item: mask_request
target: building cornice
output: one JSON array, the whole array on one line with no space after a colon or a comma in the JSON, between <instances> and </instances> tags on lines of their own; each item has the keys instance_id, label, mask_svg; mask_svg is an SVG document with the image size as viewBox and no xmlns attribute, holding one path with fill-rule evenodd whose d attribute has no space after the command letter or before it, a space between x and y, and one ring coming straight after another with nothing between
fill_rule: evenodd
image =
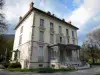
<instances>
[{"instance_id":1,"label":"building cornice","mask_svg":"<svg viewBox=\"0 0 100 75\"><path fill-rule=\"evenodd\" d=\"M71 27L75 28L76 30L80 29L75 26L59 18L55 16L48 14L48 13L34 7L28 11L24 16L20 22L16 25L15 30L19 27L21 23L25 20L30 13L34 10L44 14L57 20L70 26Z\"/></svg>"}]
</instances>

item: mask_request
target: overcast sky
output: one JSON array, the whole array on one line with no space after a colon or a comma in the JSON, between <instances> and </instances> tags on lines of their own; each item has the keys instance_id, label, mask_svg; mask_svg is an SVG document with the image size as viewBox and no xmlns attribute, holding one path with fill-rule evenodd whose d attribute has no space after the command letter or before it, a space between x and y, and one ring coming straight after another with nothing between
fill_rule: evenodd
<instances>
[{"instance_id":1,"label":"overcast sky","mask_svg":"<svg viewBox=\"0 0 100 75\"><path fill-rule=\"evenodd\" d=\"M83 43L82 42L86 39L87 34L93 30L94 29L100 27L100 0L9 0L5 0L5 7L4 11L6 18L6 19L10 25L9 26L9 32L7 33L11 34L13 33L14 35L14 30L13 30L14 28L18 22L19 16L23 16L29 9L29 5L32 1L36 4L34 6L38 8L47 12L47 11L51 11L49 12L53 13L58 17L62 19L63 18L65 18L66 21L71 21L73 22L71 23L79 28L78 33L79 45Z\"/></svg>"}]
</instances>

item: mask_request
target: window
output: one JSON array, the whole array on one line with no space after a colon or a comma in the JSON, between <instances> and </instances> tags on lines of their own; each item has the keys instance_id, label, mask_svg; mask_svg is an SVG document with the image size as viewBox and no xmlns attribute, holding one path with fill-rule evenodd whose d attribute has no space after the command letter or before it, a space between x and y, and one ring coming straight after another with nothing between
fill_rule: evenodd
<instances>
[{"instance_id":1,"label":"window","mask_svg":"<svg viewBox=\"0 0 100 75\"><path fill-rule=\"evenodd\" d=\"M39 46L38 53L38 62L43 62L44 61L43 58L44 60L43 55L43 46Z\"/></svg>"},{"instance_id":2,"label":"window","mask_svg":"<svg viewBox=\"0 0 100 75\"><path fill-rule=\"evenodd\" d=\"M19 40L19 45L22 44L22 35L20 35Z\"/></svg>"},{"instance_id":3,"label":"window","mask_svg":"<svg viewBox=\"0 0 100 75\"><path fill-rule=\"evenodd\" d=\"M68 38L68 43L69 45L70 41Z\"/></svg>"},{"instance_id":4,"label":"window","mask_svg":"<svg viewBox=\"0 0 100 75\"><path fill-rule=\"evenodd\" d=\"M43 67L43 64L39 64L39 67Z\"/></svg>"},{"instance_id":5,"label":"window","mask_svg":"<svg viewBox=\"0 0 100 75\"><path fill-rule=\"evenodd\" d=\"M53 23L50 23L50 31L53 31L54 30L54 26Z\"/></svg>"},{"instance_id":6,"label":"window","mask_svg":"<svg viewBox=\"0 0 100 75\"><path fill-rule=\"evenodd\" d=\"M69 35L69 31L70 30L66 29L66 35L68 43L69 45L70 42Z\"/></svg>"},{"instance_id":7,"label":"window","mask_svg":"<svg viewBox=\"0 0 100 75\"><path fill-rule=\"evenodd\" d=\"M23 33L23 25L20 30L20 33Z\"/></svg>"},{"instance_id":8,"label":"window","mask_svg":"<svg viewBox=\"0 0 100 75\"><path fill-rule=\"evenodd\" d=\"M20 29L20 33L19 40L19 45L22 44L22 37L23 29L23 25Z\"/></svg>"},{"instance_id":9,"label":"window","mask_svg":"<svg viewBox=\"0 0 100 75\"><path fill-rule=\"evenodd\" d=\"M75 40L73 40L73 44L75 44Z\"/></svg>"},{"instance_id":10,"label":"window","mask_svg":"<svg viewBox=\"0 0 100 75\"><path fill-rule=\"evenodd\" d=\"M63 32L62 31L62 27L60 25L59 27L59 33Z\"/></svg>"},{"instance_id":11,"label":"window","mask_svg":"<svg viewBox=\"0 0 100 75\"><path fill-rule=\"evenodd\" d=\"M53 44L54 42L54 35L52 34L50 34L50 43Z\"/></svg>"},{"instance_id":12,"label":"window","mask_svg":"<svg viewBox=\"0 0 100 75\"><path fill-rule=\"evenodd\" d=\"M72 38L74 38L74 31L72 31Z\"/></svg>"},{"instance_id":13,"label":"window","mask_svg":"<svg viewBox=\"0 0 100 75\"><path fill-rule=\"evenodd\" d=\"M67 28L66 30L66 36L68 37L69 36L69 32Z\"/></svg>"},{"instance_id":14,"label":"window","mask_svg":"<svg viewBox=\"0 0 100 75\"><path fill-rule=\"evenodd\" d=\"M51 59L52 59L56 58L57 54L57 52L52 48L51 47L50 54Z\"/></svg>"},{"instance_id":15,"label":"window","mask_svg":"<svg viewBox=\"0 0 100 75\"><path fill-rule=\"evenodd\" d=\"M60 37L60 43L62 43L62 37Z\"/></svg>"},{"instance_id":16,"label":"window","mask_svg":"<svg viewBox=\"0 0 100 75\"><path fill-rule=\"evenodd\" d=\"M44 41L44 33L45 32L41 31L40 30L39 41Z\"/></svg>"},{"instance_id":17,"label":"window","mask_svg":"<svg viewBox=\"0 0 100 75\"><path fill-rule=\"evenodd\" d=\"M40 26L44 26L44 20L42 19L40 19Z\"/></svg>"}]
</instances>

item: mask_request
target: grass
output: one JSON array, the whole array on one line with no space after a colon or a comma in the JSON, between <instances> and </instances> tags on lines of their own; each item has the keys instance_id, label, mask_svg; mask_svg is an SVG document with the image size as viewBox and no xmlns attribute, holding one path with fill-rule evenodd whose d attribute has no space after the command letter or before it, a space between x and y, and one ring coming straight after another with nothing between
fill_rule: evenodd
<instances>
[{"instance_id":1,"label":"grass","mask_svg":"<svg viewBox=\"0 0 100 75\"><path fill-rule=\"evenodd\" d=\"M15 68L12 68L8 69L9 71L14 72L30 72L43 73L48 73L61 72L74 71L75 71L75 68L67 68L57 69L47 68L43 68L31 69L25 69Z\"/></svg>"}]
</instances>

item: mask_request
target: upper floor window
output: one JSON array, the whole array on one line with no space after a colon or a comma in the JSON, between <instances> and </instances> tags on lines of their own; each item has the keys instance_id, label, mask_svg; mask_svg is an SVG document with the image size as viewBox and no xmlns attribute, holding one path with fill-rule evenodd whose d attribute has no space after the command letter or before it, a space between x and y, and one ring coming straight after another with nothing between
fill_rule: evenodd
<instances>
[{"instance_id":1,"label":"upper floor window","mask_svg":"<svg viewBox=\"0 0 100 75\"><path fill-rule=\"evenodd\" d=\"M53 31L54 29L54 24L52 23L50 23L50 30Z\"/></svg>"},{"instance_id":2,"label":"upper floor window","mask_svg":"<svg viewBox=\"0 0 100 75\"><path fill-rule=\"evenodd\" d=\"M67 40L68 40L68 45L70 42L69 37Z\"/></svg>"},{"instance_id":3,"label":"upper floor window","mask_svg":"<svg viewBox=\"0 0 100 75\"><path fill-rule=\"evenodd\" d=\"M22 44L22 35L20 35L19 40L19 45Z\"/></svg>"},{"instance_id":4,"label":"upper floor window","mask_svg":"<svg viewBox=\"0 0 100 75\"><path fill-rule=\"evenodd\" d=\"M66 29L66 36L69 36L69 31L70 30Z\"/></svg>"},{"instance_id":5,"label":"upper floor window","mask_svg":"<svg viewBox=\"0 0 100 75\"><path fill-rule=\"evenodd\" d=\"M73 40L73 44L75 44L75 40Z\"/></svg>"},{"instance_id":6,"label":"upper floor window","mask_svg":"<svg viewBox=\"0 0 100 75\"><path fill-rule=\"evenodd\" d=\"M44 26L44 19L40 19L40 26Z\"/></svg>"},{"instance_id":7,"label":"upper floor window","mask_svg":"<svg viewBox=\"0 0 100 75\"><path fill-rule=\"evenodd\" d=\"M38 53L38 62L43 62L44 61L43 50L43 46L39 46Z\"/></svg>"},{"instance_id":8,"label":"upper floor window","mask_svg":"<svg viewBox=\"0 0 100 75\"><path fill-rule=\"evenodd\" d=\"M23 33L23 25L20 30L20 33Z\"/></svg>"},{"instance_id":9,"label":"upper floor window","mask_svg":"<svg viewBox=\"0 0 100 75\"><path fill-rule=\"evenodd\" d=\"M59 33L63 32L62 31L62 27L60 25L59 27Z\"/></svg>"},{"instance_id":10,"label":"upper floor window","mask_svg":"<svg viewBox=\"0 0 100 75\"><path fill-rule=\"evenodd\" d=\"M50 34L50 43L53 44L54 42L54 35L52 34Z\"/></svg>"},{"instance_id":11,"label":"upper floor window","mask_svg":"<svg viewBox=\"0 0 100 75\"><path fill-rule=\"evenodd\" d=\"M60 37L60 43L62 43L62 37Z\"/></svg>"},{"instance_id":12,"label":"upper floor window","mask_svg":"<svg viewBox=\"0 0 100 75\"><path fill-rule=\"evenodd\" d=\"M72 31L72 38L74 38L74 31Z\"/></svg>"},{"instance_id":13,"label":"upper floor window","mask_svg":"<svg viewBox=\"0 0 100 75\"><path fill-rule=\"evenodd\" d=\"M39 41L44 41L44 32L42 31L40 31L39 37Z\"/></svg>"}]
</instances>

